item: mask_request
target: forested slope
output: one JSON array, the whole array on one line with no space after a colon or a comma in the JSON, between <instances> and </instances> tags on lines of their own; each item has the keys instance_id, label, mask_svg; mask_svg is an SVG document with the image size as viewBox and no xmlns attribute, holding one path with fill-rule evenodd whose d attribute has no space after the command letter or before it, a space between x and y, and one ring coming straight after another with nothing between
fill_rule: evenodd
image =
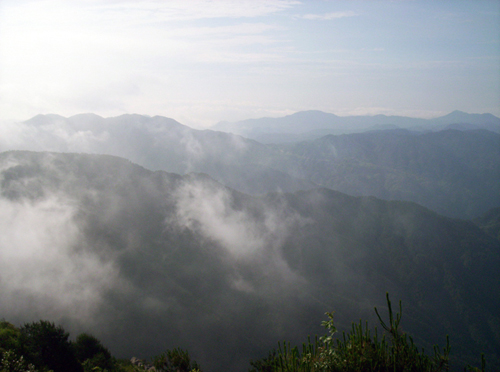
<instances>
[{"instance_id":1,"label":"forested slope","mask_svg":"<svg viewBox=\"0 0 500 372\"><path fill-rule=\"evenodd\" d=\"M443 130L436 132L414 132L407 130L380 130L362 133L325 136L315 140L283 145L266 145L237 135L209 130L195 130L168 118L156 116L124 115L113 118L103 118L89 113L66 118L54 115L40 115L18 125L18 134L12 138L0 138L0 151L21 150L95 153L124 157L151 170L161 170L183 174L202 171L226 186L248 194L261 195L267 192L309 190L321 186L354 195L373 196L389 200L406 200L416 202L441 214L456 218L469 219L477 217L493 207L500 207L500 134L485 130Z\"/></svg>"},{"instance_id":2,"label":"forested slope","mask_svg":"<svg viewBox=\"0 0 500 372\"><path fill-rule=\"evenodd\" d=\"M449 219L411 202L385 201L371 197L355 197L326 189L254 197L231 190L202 174L178 175L159 171L153 172L118 157L98 155L20 152L0 153L1 206L0 275L0 314L15 324L44 318L62 324L73 333L92 331L116 355L150 357L175 346L189 349L195 359L208 370L236 370L246 368L249 359L262 357L283 338L299 344L307 334L324 333L319 326L326 311L336 310L340 329L350 328L351 321L362 318L374 324L373 305L383 309L385 292L406 304L405 327L426 350L435 343L443 344L446 333L450 335L457 366L466 361L476 364L479 351L486 352L488 360L498 360L500 291L500 243L471 222Z\"/></svg>"}]
</instances>

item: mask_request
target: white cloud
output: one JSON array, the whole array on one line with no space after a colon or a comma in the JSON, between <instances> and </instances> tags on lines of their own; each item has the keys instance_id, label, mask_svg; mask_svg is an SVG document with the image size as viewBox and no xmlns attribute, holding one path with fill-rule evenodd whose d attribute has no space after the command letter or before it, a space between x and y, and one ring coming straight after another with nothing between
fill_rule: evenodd
<instances>
[{"instance_id":1,"label":"white cloud","mask_svg":"<svg viewBox=\"0 0 500 372\"><path fill-rule=\"evenodd\" d=\"M404 12L419 28L407 42L408 33L395 28L403 20L394 16L408 5L404 1L391 8L379 2L362 2L340 12L336 2L261 1L186 1L56 0L22 1L0 0L0 120L11 119L24 120L40 113L55 113L68 116L83 112L94 112L105 117L134 112L142 114L170 116L186 124L209 124L226 119L244 119L259 112L328 108L322 100L336 101L342 104L341 110L373 105L391 105L394 94L373 91L369 82L376 78L385 81L384 86L399 89L402 77L417 85L424 81L435 82L440 99L431 99L426 90L422 95L429 110L441 105L445 111L470 107L477 112L490 111L498 115L498 85L485 77L493 76L497 82L498 61L472 60L465 47L451 51L469 38L477 44L491 39L491 31L484 38L463 28L441 37L441 31L414 20L420 13ZM423 74L402 76L401 68L390 68L395 65L409 66L453 59L467 62L467 69L455 65L443 73L437 69L426 68ZM370 22L354 22L362 13L381 21L381 28L370 28ZM406 102L414 102L414 89L407 87L398 96L407 97ZM353 21L340 30L335 27L336 21L348 17ZM496 56L491 49L492 45L480 44L489 50L475 57ZM423 29L437 38L421 38ZM373 96L385 97L387 102L373 102ZM309 20L313 22L290 22L291 18ZM450 4L443 7L452 12L457 10ZM476 90L484 93L471 97L470 92ZM394 109L406 109L394 101ZM414 42L420 43L417 49L410 45ZM438 43L447 47L437 50ZM450 21L450 28L457 22Z\"/></svg>"},{"instance_id":2,"label":"white cloud","mask_svg":"<svg viewBox=\"0 0 500 372\"><path fill-rule=\"evenodd\" d=\"M148 22L185 21L189 20L218 18L251 18L265 16L284 10L301 3L297 1L285 0L254 0L250 1L230 0L220 0L216 1L204 0L194 0L158 1L143 1L139 2L133 1L119 1L109 4L97 1L96 9L100 11L114 12L122 17L125 16L130 16L136 20L141 19Z\"/></svg>"},{"instance_id":3,"label":"white cloud","mask_svg":"<svg viewBox=\"0 0 500 372\"><path fill-rule=\"evenodd\" d=\"M286 213L278 208L267 208L262 204L253 211L249 208L240 209L235 206L235 202L230 192L212 185L197 180L185 183L176 193L177 207L177 223L183 226L196 231L220 244L237 258L247 258L266 250L279 252L283 240L292 228L304 222L301 217L293 213Z\"/></svg>"},{"instance_id":4,"label":"white cloud","mask_svg":"<svg viewBox=\"0 0 500 372\"><path fill-rule=\"evenodd\" d=\"M78 113L91 111L107 116L130 112L172 115L158 109L179 98L179 87L189 86L190 96L194 98L193 81L198 74L205 75L209 69L219 64L246 65L254 63L279 62L283 57L267 47L284 42L275 36L280 27L262 22L250 22L250 18L264 16L281 11L297 3L292 1L231 1L107 2L94 1L80 2L40 1L19 4L9 3L2 5L0 28L0 109L5 118L26 119L40 113L56 113L68 116ZM216 23L200 25L189 23L186 19L209 19L218 17L245 19L228 25ZM183 76L184 71L189 71L188 76Z\"/></svg>"},{"instance_id":5,"label":"white cloud","mask_svg":"<svg viewBox=\"0 0 500 372\"><path fill-rule=\"evenodd\" d=\"M247 205L243 201L243 206L236 200L229 190L201 180L191 179L184 182L174 195L176 199L176 215L175 220L169 220L165 223L186 228L219 245L226 250L234 261L234 266L243 265L249 268L256 267L266 278L265 285L254 277L245 270L234 273L232 288L244 292L257 292L261 295L267 296L280 293L286 288L295 290L305 283L304 279L291 268L283 255L283 245L292 230L311 222L289 208L284 200L273 200L272 205L268 205L264 200L257 200Z\"/></svg>"},{"instance_id":6,"label":"white cloud","mask_svg":"<svg viewBox=\"0 0 500 372\"><path fill-rule=\"evenodd\" d=\"M92 316L101 303L105 291L113 287L116 283L118 272L111 262L106 262L96 255L81 247L82 241L82 234L73 219L76 210L71 202L52 195L37 201L14 201L0 197L0 291L2 298L0 311L10 317L29 314L43 313L46 318L54 318L63 315L68 318L92 321Z\"/></svg>"},{"instance_id":7,"label":"white cloud","mask_svg":"<svg viewBox=\"0 0 500 372\"><path fill-rule=\"evenodd\" d=\"M309 20L329 20L342 18L349 17L357 16L358 14L352 11L344 11L342 12L334 12L322 14L308 14L300 16L297 16L297 18L301 18Z\"/></svg>"}]
</instances>

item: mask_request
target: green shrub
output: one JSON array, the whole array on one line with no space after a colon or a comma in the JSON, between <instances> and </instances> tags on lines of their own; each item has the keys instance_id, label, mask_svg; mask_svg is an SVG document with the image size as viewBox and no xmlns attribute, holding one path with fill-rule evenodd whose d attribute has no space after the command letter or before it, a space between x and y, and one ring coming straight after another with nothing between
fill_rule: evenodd
<instances>
[{"instance_id":1,"label":"green shrub","mask_svg":"<svg viewBox=\"0 0 500 372\"><path fill-rule=\"evenodd\" d=\"M191 359L188 352L178 348L172 350L168 350L160 355L154 358L154 366L157 371L168 372L193 372L197 371L201 372L201 368L196 361L191 362Z\"/></svg>"},{"instance_id":2,"label":"green shrub","mask_svg":"<svg viewBox=\"0 0 500 372\"><path fill-rule=\"evenodd\" d=\"M101 342L95 337L86 333L81 333L76 339L73 345L74 352L77 359L83 366L85 371L102 370L112 371L114 366L111 354L107 348L103 346Z\"/></svg>"},{"instance_id":3,"label":"green shrub","mask_svg":"<svg viewBox=\"0 0 500 372\"><path fill-rule=\"evenodd\" d=\"M386 324L375 307L375 311L384 331L380 336L376 327L372 332L365 322L353 323L352 328L349 333L343 332L342 337L334 336L337 332L333 319L333 313L326 313L329 319L321 323L328 331L327 335L317 338L313 342L309 339L302 346L302 350L287 343L279 344L278 350L270 353L268 357L261 360L251 362L252 372L357 372L361 371L382 372L437 372L449 370L449 353L450 349L448 337L446 341L446 346L441 350L435 346L432 356L425 354L423 350L419 350L411 337L401 331L400 326L402 311L401 301L399 305L399 312L394 315L391 302L387 293L387 299L389 318Z\"/></svg>"},{"instance_id":4,"label":"green shrub","mask_svg":"<svg viewBox=\"0 0 500 372\"><path fill-rule=\"evenodd\" d=\"M83 372L83 368L75 356L69 338L69 334L60 326L55 326L55 324L47 321L39 320L41 321L25 324L20 329L20 354L24 356L28 362L32 363L39 369L52 370L55 372Z\"/></svg>"},{"instance_id":5,"label":"green shrub","mask_svg":"<svg viewBox=\"0 0 500 372\"><path fill-rule=\"evenodd\" d=\"M0 368L0 372L38 372L33 365L25 361L23 356L19 356L12 350L8 350L1 353Z\"/></svg>"},{"instance_id":6,"label":"green shrub","mask_svg":"<svg viewBox=\"0 0 500 372\"><path fill-rule=\"evenodd\" d=\"M0 353L9 350L18 350L19 346L20 331L12 324L4 320L0 320Z\"/></svg>"}]
</instances>

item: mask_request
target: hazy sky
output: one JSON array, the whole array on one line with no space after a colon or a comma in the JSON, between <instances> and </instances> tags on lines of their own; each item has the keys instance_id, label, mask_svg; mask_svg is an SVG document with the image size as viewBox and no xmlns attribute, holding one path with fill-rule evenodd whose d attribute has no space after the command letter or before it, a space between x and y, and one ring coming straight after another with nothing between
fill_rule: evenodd
<instances>
[{"instance_id":1,"label":"hazy sky","mask_svg":"<svg viewBox=\"0 0 500 372\"><path fill-rule=\"evenodd\" d=\"M302 110L316 109L341 115L374 114L394 114L423 117L435 117L457 109L473 113L490 112L500 117L500 1L417 1L294 1L290 0L212 1L205 0L139 1L102 0L40 1L0 0L0 120L24 120L40 113L55 113L65 116L88 112L109 116L131 113L168 116L193 127L205 127L222 120L235 120L266 116L280 116Z\"/></svg>"}]
</instances>

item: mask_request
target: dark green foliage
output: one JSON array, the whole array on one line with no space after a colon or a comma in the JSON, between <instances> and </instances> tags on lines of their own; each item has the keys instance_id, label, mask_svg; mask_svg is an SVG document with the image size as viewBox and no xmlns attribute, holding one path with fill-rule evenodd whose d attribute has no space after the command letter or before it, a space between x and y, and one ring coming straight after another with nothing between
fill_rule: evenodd
<instances>
[{"instance_id":1,"label":"dark green foliage","mask_svg":"<svg viewBox=\"0 0 500 372\"><path fill-rule=\"evenodd\" d=\"M72 346L69 340L69 334L62 327L48 321L40 320L39 322L27 323L20 328L20 344L21 342L20 352L29 362L34 364L38 368L52 370L55 372L82 372L83 368L78 362L73 352Z\"/></svg>"},{"instance_id":2,"label":"dark green foliage","mask_svg":"<svg viewBox=\"0 0 500 372\"><path fill-rule=\"evenodd\" d=\"M86 333L81 333L76 339L73 346L75 353L75 355L79 362L90 368L98 367L102 369L113 370L113 360L111 354L107 348L103 346L101 342L95 337Z\"/></svg>"},{"instance_id":3,"label":"dark green foliage","mask_svg":"<svg viewBox=\"0 0 500 372\"><path fill-rule=\"evenodd\" d=\"M0 323L0 357L3 353L2 365L0 363L0 372L35 371L35 366L42 371L63 371L106 372L115 371L119 372L128 370L114 359L108 349L95 337L86 333L79 334L74 343L69 341L69 333L65 332L63 328L47 321L42 321L26 324L19 329L3 319Z\"/></svg>"},{"instance_id":4,"label":"dark green foliage","mask_svg":"<svg viewBox=\"0 0 500 372\"><path fill-rule=\"evenodd\" d=\"M449 357L450 347L448 337L446 341L446 346L441 350L436 346L432 356L427 355L423 349L419 350L411 337L401 331L400 325L402 313L401 301L399 305L399 312L393 313L392 307L388 294L387 301L389 317L388 324L383 319L375 307L375 311L385 333L380 336L376 327L372 332L366 323L353 324L350 333L343 332L342 337L333 337L337 330L333 321L333 313L327 313L329 320L322 323L329 333L325 337L316 338L314 344L310 339L302 347L302 351L297 347L291 347L289 343L284 343L279 345L278 353L273 351L266 359L251 362L251 372L315 372L324 371L353 372L361 371L382 372L436 372L449 370ZM469 370L480 371L469 366ZM484 371L484 358L481 371Z\"/></svg>"},{"instance_id":5,"label":"dark green foliage","mask_svg":"<svg viewBox=\"0 0 500 372\"><path fill-rule=\"evenodd\" d=\"M480 359L481 364L481 368L473 367L469 365L467 367L465 370L472 372L482 372L486 371L486 362L484 353L481 353L481 361Z\"/></svg>"},{"instance_id":6,"label":"dark green foliage","mask_svg":"<svg viewBox=\"0 0 500 372\"><path fill-rule=\"evenodd\" d=\"M142 372L146 371L146 369L142 367L137 366L131 363L132 362L128 359L117 359L119 360L115 360L115 366L114 364L115 371L120 372Z\"/></svg>"},{"instance_id":7,"label":"dark green foliage","mask_svg":"<svg viewBox=\"0 0 500 372\"><path fill-rule=\"evenodd\" d=\"M256 360L252 360L250 361L250 365L252 368L248 371L251 372L271 372L275 371L279 363L276 350L272 350L269 354L268 357L262 359Z\"/></svg>"},{"instance_id":8,"label":"dark green foliage","mask_svg":"<svg viewBox=\"0 0 500 372\"><path fill-rule=\"evenodd\" d=\"M12 350L7 350L0 354L0 372L37 372L33 364L27 363L23 356L19 356Z\"/></svg>"},{"instance_id":9,"label":"dark green foliage","mask_svg":"<svg viewBox=\"0 0 500 372\"><path fill-rule=\"evenodd\" d=\"M19 339L21 334L19 330L12 324L4 320L0 320L0 353L9 350L17 350L19 347Z\"/></svg>"},{"instance_id":10,"label":"dark green foliage","mask_svg":"<svg viewBox=\"0 0 500 372\"><path fill-rule=\"evenodd\" d=\"M20 349L20 339L21 333L19 329L12 324L4 320L0 320L0 372L36 372L35 366L27 362L23 355L19 355Z\"/></svg>"},{"instance_id":11,"label":"dark green foliage","mask_svg":"<svg viewBox=\"0 0 500 372\"><path fill-rule=\"evenodd\" d=\"M154 358L154 366L157 371L170 372L180 372L201 371L200 367L196 361L192 361L188 352L183 350L179 348L174 348L176 349L169 350Z\"/></svg>"}]
</instances>

